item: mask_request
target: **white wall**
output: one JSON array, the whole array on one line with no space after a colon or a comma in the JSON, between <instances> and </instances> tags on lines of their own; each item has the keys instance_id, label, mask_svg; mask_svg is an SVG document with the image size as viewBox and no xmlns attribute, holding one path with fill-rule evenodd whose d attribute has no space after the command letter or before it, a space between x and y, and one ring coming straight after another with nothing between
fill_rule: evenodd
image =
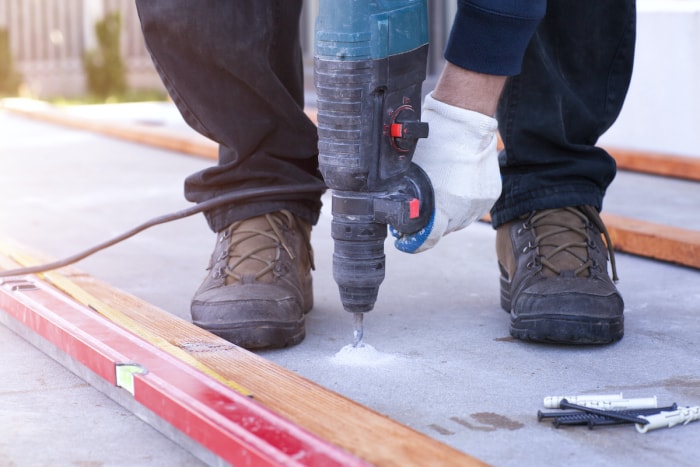
<instances>
[{"instance_id":1,"label":"white wall","mask_svg":"<svg viewBox=\"0 0 700 467\"><path fill-rule=\"evenodd\" d=\"M629 93L621 114L617 122L600 141L603 145L696 157L700 158L700 0L637 0L638 24L635 67Z\"/></svg>"}]
</instances>

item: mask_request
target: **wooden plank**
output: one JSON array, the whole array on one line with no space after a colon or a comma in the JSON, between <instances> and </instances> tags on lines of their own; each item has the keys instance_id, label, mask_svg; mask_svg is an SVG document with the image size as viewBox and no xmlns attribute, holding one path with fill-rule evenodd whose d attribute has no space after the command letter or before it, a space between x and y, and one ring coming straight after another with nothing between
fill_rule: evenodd
<instances>
[{"instance_id":1,"label":"wooden plank","mask_svg":"<svg viewBox=\"0 0 700 467\"><path fill-rule=\"evenodd\" d=\"M602 217L609 232L614 246L616 250L700 269L700 232L692 230L657 224L640 220L607 213L603 213Z\"/></svg>"},{"instance_id":2,"label":"wooden plank","mask_svg":"<svg viewBox=\"0 0 700 467\"><path fill-rule=\"evenodd\" d=\"M250 391L255 400L270 410L321 438L375 465L397 466L410 465L485 465L478 460L323 387L212 334L133 296L71 268L65 268L59 273L53 272L46 278L58 284L62 282L80 290L78 301L97 311L108 308L108 317L134 334L148 336L157 341L165 341L217 374L220 381L232 381ZM6 257L0 263L6 265L11 258L19 259L24 265L36 264L47 259L11 242L4 242L0 247L0 253Z\"/></svg>"},{"instance_id":3,"label":"wooden plank","mask_svg":"<svg viewBox=\"0 0 700 467\"><path fill-rule=\"evenodd\" d=\"M197 133L188 132L184 135L170 128L164 128L140 124L98 120L76 115L44 103L11 99L7 99L1 107L15 114L45 122L93 132L127 141L214 160L218 160L218 144L211 140ZM308 108L305 113L315 124L317 112L315 108Z\"/></svg>"},{"instance_id":4,"label":"wooden plank","mask_svg":"<svg viewBox=\"0 0 700 467\"><path fill-rule=\"evenodd\" d=\"M672 177L696 181L700 181L700 158L679 156L675 155L655 153L645 151L633 150L629 150L618 148L606 148L615 160L619 169L645 173L654 175Z\"/></svg>"},{"instance_id":5,"label":"wooden plank","mask_svg":"<svg viewBox=\"0 0 700 467\"><path fill-rule=\"evenodd\" d=\"M93 132L128 141L215 160L218 158L218 145L205 137L197 134L181 134L172 129L155 127L133 123L123 123L93 119L71 114L66 111L40 103L33 103L39 105L28 105L21 100L9 99L3 104L3 108L13 113L41 121Z\"/></svg>"}]
</instances>

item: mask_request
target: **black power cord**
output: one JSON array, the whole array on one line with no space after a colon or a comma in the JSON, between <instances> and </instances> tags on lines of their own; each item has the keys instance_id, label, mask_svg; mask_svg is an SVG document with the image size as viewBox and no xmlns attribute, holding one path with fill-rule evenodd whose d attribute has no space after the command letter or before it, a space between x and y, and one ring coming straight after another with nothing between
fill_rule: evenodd
<instances>
[{"instance_id":1,"label":"black power cord","mask_svg":"<svg viewBox=\"0 0 700 467\"><path fill-rule=\"evenodd\" d=\"M110 247L127 239L149 228L162 224L182 219L196 214L242 201L265 196L278 195L292 195L302 193L324 192L327 186L319 184L301 184L292 186L257 188L243 190L219 196L213 199L202 202L194 206L178 211L153 218L111 239L58 261L40 265L0 271L0 278L40 273L64 267L75 263L93 254Z\"/></svg>"}]
</instances>

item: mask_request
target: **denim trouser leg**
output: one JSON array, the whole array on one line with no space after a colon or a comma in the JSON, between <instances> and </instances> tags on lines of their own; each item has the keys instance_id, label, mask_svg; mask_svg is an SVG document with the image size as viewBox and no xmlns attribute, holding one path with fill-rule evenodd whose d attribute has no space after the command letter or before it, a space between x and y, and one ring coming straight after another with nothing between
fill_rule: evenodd
<instances>
[{"instance_id":1,"label":"denim trouser leg","mask_svg":"<svg viewBox=\"0 0 700 467\"><path fill-rule=\"evenodd\" d=\"M595 146L598 139L617 118L627 92L633 64L636 16L634 0L549 0L546 13L526 51L521 74L508 79L500 101L497 116L505 148L500 157L504 191L492 211L493 223L496 227L532 210L589 204L601 210L604 193L617 172L615 162L604 150Z\"/></svg>"},{"instance_id":2,"label":"denim trouser leg","mask_svg":"<svg viewBox=\"0 0 700 467\"><path fill-rule=\"evenodd\" d=\"M317 134L315 126L303 113L303 72L299 33L300 0L266 0L244 1L212 0L136 0L146 42L158 70L172 98L188 124L220 145L218 165L192 175L185 181L185 195L189 201L201 202L222 194L250 188L290 186L299 184L322 183L317 166ZM312 224L317 221L321 203L319 193L267 197L206 213L212 230L220 231L234 221L282 209L288 209Z\"/></svg>"}]
</instances>

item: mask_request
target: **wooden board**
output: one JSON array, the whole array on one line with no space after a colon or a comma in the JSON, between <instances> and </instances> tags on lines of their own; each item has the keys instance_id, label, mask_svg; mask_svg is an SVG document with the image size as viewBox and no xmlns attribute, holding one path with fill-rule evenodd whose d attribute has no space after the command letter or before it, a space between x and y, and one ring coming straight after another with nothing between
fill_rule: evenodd
<instances>
[{"instance_id":1,"label":"wooden board","mask_svg":"<svg viewBox=\"0 0 700 467\"><path fill-rule=\"evenodd\" d=\"M645 173L654 175L671 177L685 179L689 180L700 181L700 158L688 157L666 154L662 154L636 150L627 150L619 148L606 148L616 161L618 169Z\"/></svg>"},{"instance_id":2,"label":"wooden board","mask_svg":"<svg viewBox=\"0 0 700 467\"><path fill-rule=\"evenodd\" d=\"M609 232L614 246L616 250L678 264L695 268L700 268L700 232L692 230L657 224L640 220L607 213L603 213L602 218Z\"/></svg>"},{"instance_id":3,"label":"wooden board","mask_svg":"<svg viewBox=\"0 0 700 467\"><path fill-rule=\"evenodd\" d=\"M196 133L187 132L183 134L171 129L135 123L123 123L105 120L94 119L72 114L66 111L47 105L29 106L9 101L1 107L13 113L41 121L93 132L128 141L215 160L218 158L218 144Z\"/></svg>"},{"instance_id":4,"label":"wooden board","mask_svg":"<svg viewBox=\"0 0 700 467\"><path fill-rule=\"evenodd\" d=\"M72 268L65 268L58 272L45 273L44 279L85 305L108 317L112 322L149 341L178 358L185 352L187 361L193 360L198 369L208 374L214 373L217 381L232 383L237 390L241 388L268 409L317 436L375 465L388 466L423 465L464 466L485 465L480 461L325 388L191 324L133 296ZM0 242L0 267L4 268L16 261L24 265L43 263L46 258L10 241Z\"/></svg>"}]
</instances>

